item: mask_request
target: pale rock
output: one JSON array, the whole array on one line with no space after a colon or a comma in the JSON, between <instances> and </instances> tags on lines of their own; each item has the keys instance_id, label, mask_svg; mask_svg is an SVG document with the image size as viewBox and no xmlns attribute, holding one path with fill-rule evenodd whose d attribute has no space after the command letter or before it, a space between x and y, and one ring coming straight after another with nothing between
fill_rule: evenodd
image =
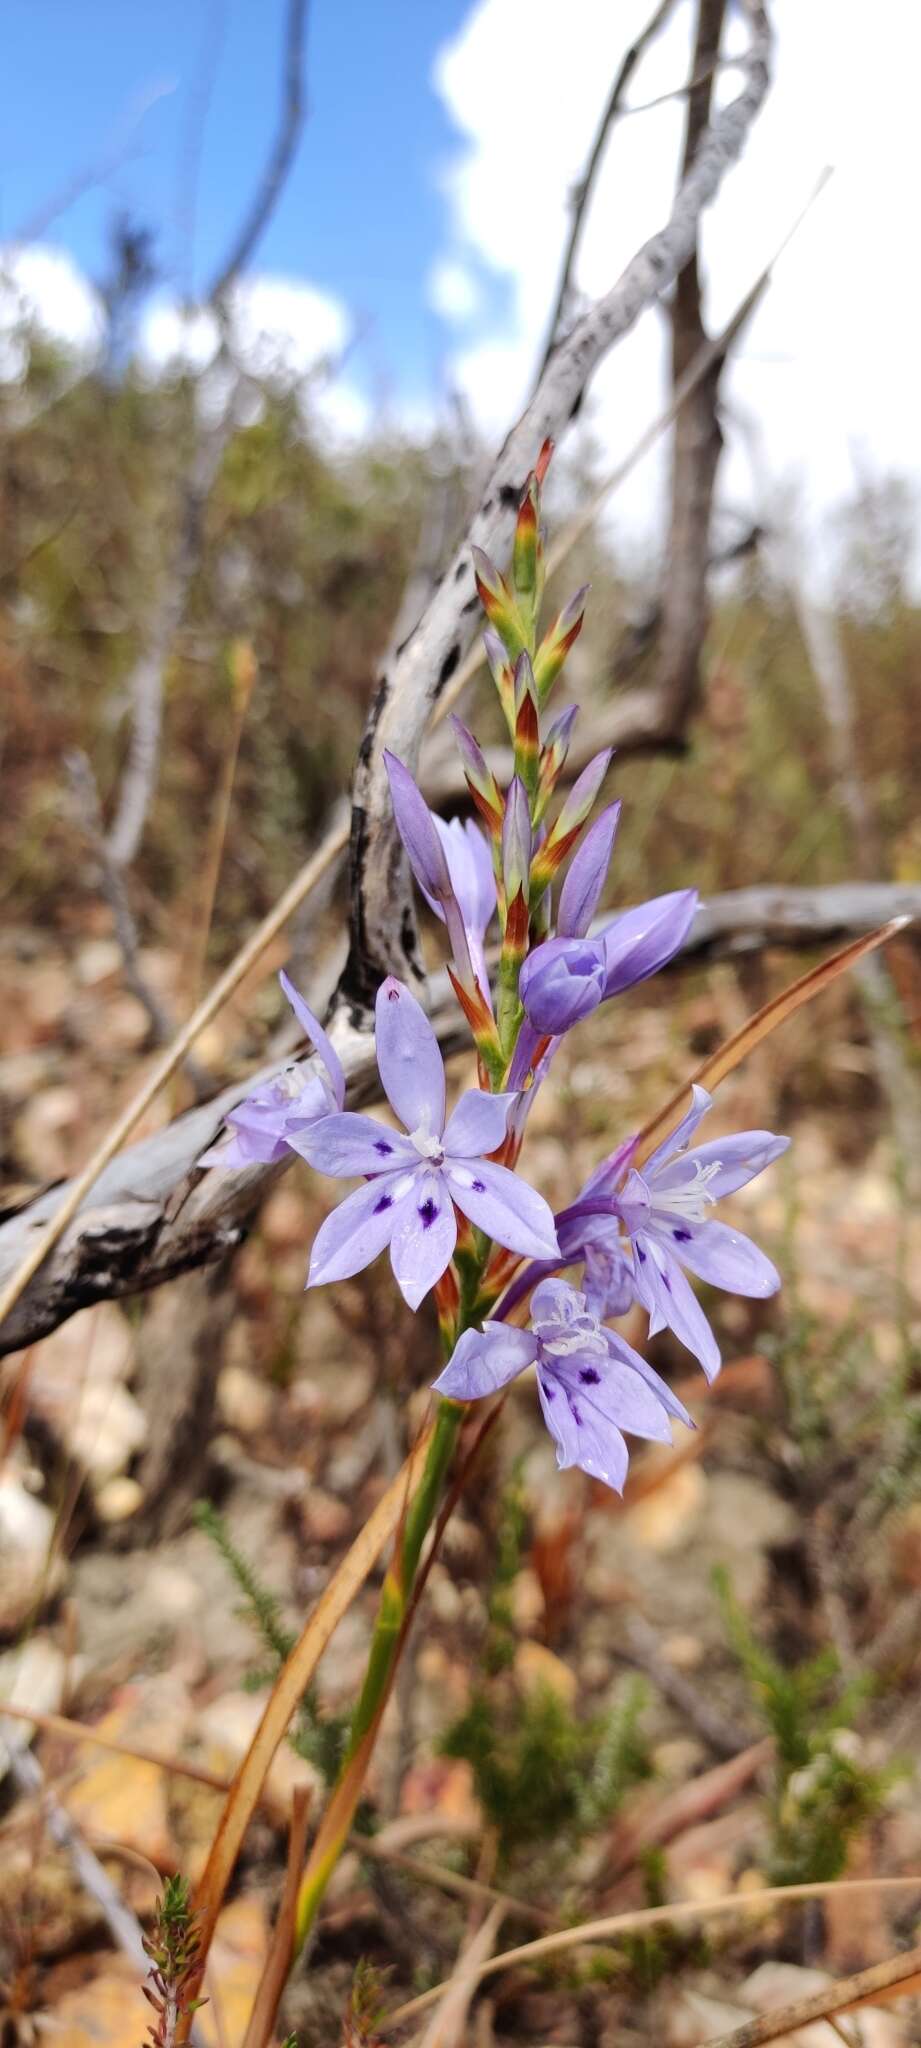
<instances>
[{"instance_id":1,"label":"pale rock","mask_svg":"<svg viewBox=\"0 0 921 2048\"><path fill-rule=\"evenodd\" d=\"M627 1524L637 1542L663 1555L685 1546L703 1511L707 1486L706 1478L699 1464L677 1464L663 1480L626 1511ZM646 1468L653 1470L654 1464L666 1461L655 1453L647 1454Z\"/></svg>"},{"instance_id":2,"label":"pale rock","mask_svg":"<svg viewBox=\"0 0 921 2048\"><path fill-rule=\"evenodd\" d=\"M666 1636L661 1645L662 1656L678 1671L691 1671L699 1668L704 1659L705 1649L702 1640L697 1636L686 1633L677 1632Z\"/></svg>"},{"instance_id":3,"label":"pale rock","mask_svg":"<svg viewBox=\"0 0 921 2048\"><path fill-rule=\"evenodd\" d=\"M112 1525L128 1520L140 1509L144 1500L144 1491L139 1481L129 1476L115 1476L104 1483L95 1494L95 1510L101 1522Z\"/></svg>"},{"instance_id":4,"label":"pale rock","mask_svg":"<svg viewBox=\"0 0 921 2048\"><path fill-rule=\"evenodd\" d=\"M228 1365L220 1372L216 1390L218 1410L223 1423L245 1435L256 1435L267 1427L272 1411L272 1397L270 1389L251 1372L239 1365Z\"/></svg>"},{"instance_id":5,"label":"pale rock","mask_svg":"<svg viewBox=\"0 0 921 2048\"><path fill-rule=\"evenodd\" d=\"M511 1587L510 1602L513 1620L516 1628L523 1634L531 1634L543 1620L545 1607L544 1597L538 1576L532 1568L525 1566L518 1571Z\"/></svg>"},{"instance_id":6,"label":"pale rock","mask_svg":"<svg viewBox=\"0 0 921 2048\"><path fill-rule=\"evenodd\" d=\"M30 1709L42 1714L59 1712L62 1704L67 1676L67 1661L59 1648L45 1636L33 1635L23 1645L0 1654L0 1725L3 1704ZM7 1724L13 1741L30 1742L36 1730L32 1722L18 1720ZM9 1751L6 1743L0 1738L0 1778L6 1773L9 1761Z\"/></svg>"},{"instance_id":7,"label":"pale rock","mask_svg":"<svg viewBox=\"0 0 921 2048\"><path fill-rule=\"evenodd\" d=\"M50 1597L60 1584L64 1570L63 1561L54 1550L55 1517L47 1506L27 1492L15 1469L0 1474L0 1631L11 1633L28 1617L37 1604Z\"/></svg>"},{"instance_id":8,"label":"pale rock","mask_svg":"<svg viewBox=\"0 0 921 2048\"><path fill-rule=\"evenodd\" d=\"M107 1049L113 1053L128 1054L140 1051L149 1038L151 1027L149 1014L137 996L126 990L112 996L105 1004L104 1029Z\"/></svg>"},{"instance_id":9,"label":"pale rock","mask_svg":"<svg viewBox=\"0 0 921 2048\"><path fill-rule=\"evenodd\" d=\"M120 973L122 966L122 956L120 947L114 938L90 938L78 948L74 963L74 970L77 981L84 987L95 987Z\"/></svg>"},{"instance_id":10,"label":"pale rock","mask_svg":"<svg viewBox=\"0 0 921 2048\"><path fill-rule=\"evenodd\" d=\"M79 1092L69 1084L61 1083L47 1088L29 1099L16 1117L13 1130L14 1151L26 1169L36 1180L45 1181L66 1176L74 1165L77 1142L82 1126L82 1104Z\"/></svg>"},{"instance_id":11,"label":"pale rock","mask_svg":"<svg viewBox=\"0 0 921 2048\"><path fill-rule=\"evenodd\" d=\"M171 1621L182 1621L196 1614L202 1605L203 1595L202 1589L193 1574L176 1565L159 1562L152 1565L145 1576L144 1589L145 1599L162 1617Z\"/></svg>"},{"instance_id":12,"label":"pale rock","mask_svg":"<svg viewBox=\"0 0 921 2048\"><path fill-rule=\"evenodd\" d=\"M750 2011L765 2014L814 1995L832 1984L834 1980L825 1972L777 1960L768 1960L758 1966L740 1988L739 1997ZM903 2048L909 2038L902 2018L888 2008L861 2007L859 2015L861 2048ZM794 2048L827 2048L829 2029L824 2021L816 2021L777 2041L776 2048L783 2048L784 2041Z\"/></svg>"},{"instance_id":13,"label":"pale rock","mask_svg":"<svg viewBox=\"0 0 921 2048\"><path fill-rule=\"evenodd\" d=\"M83 1392L78 1413L67 1433L67 1448L84 1469L93 1487L100 1486L121 1473L146 1441L147 1425L143 1410L125 1387L90 1383Z\"/></svg>"}]
</instances>

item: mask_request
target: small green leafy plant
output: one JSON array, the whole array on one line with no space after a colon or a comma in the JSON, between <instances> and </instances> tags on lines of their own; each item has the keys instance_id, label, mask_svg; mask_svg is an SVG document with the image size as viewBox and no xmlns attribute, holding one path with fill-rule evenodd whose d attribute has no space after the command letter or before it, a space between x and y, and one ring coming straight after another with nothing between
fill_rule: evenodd
<instances>
[{"instance_id":1,"label":"small green leafy plant","mask_svg":"<svg viewBox=\"0 0 921 2048\"><path fill-rule=\"evenodd\" d=\"M830 1649L798 1665L784 1666L758 1640L733 1594L728 1573L721 1569L714 1576L730 1646L748 1682L753 1704L776 1744L775 1774L770 1803L770 1882L778 1884L829 1881L840 1876L846 1865L851 1842L880 1811L897 1771L879 1769L866 1761L853 1721L870 1688L864 1679L843 1686L836 1655Z\"/></svg>"}]
</instances>

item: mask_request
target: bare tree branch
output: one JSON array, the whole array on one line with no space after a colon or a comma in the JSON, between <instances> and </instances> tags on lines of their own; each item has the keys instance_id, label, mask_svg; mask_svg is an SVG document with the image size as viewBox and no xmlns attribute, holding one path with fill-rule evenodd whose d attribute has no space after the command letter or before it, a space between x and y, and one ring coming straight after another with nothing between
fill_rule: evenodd
<instances>
[{"instance_id":1,"label":"bare tree branch","mask_svg":"<svg viewBox=\"0 0 921 2048\"><path fill-rule=\"evenodd\" d=\"M283 68L281 117L278 132L261 182L249 212L211 286L207 296L210 304L220 300L249 261L269 221L293 162L302 130L305 108L302 73L307 0L288 0Z\"/></svg>"},{"instance_id":2,"label":"bare tree branch","mask_svg":"<svg viewBox=\"0 0 921 2048\"><path fill-rule=\"evenodd\" d=\"M121 952L125 982L149 1016L155 1044L164 1045L174 1036L175 1026L167 1007L147 981L140 967L138 933L122 870L113 859L102 832L97 786L87 756L76 749L66 760L80 822L98 867L102 892L112 914L116 938ZM213 1079L189 1053L182 1063L198 1099L205 1099L213 1087Z\"/></svg>"},{"instance_id":3,"label":"bare tree branch","mask_svg":"<svg viewBox=\"0 0 921 2048\"><path fill-rule=\"evenodd\" d=\"M408 871L392 818L383 752L387 747L414 769L430 713L461 662L478 608L470 554L471 543L494 553L506 543L525 478L545 437L559 437L578 410L597 364L676 279L695 249L699 217L740 152L768 89L770 33L763 7L754 0L747 7L751 43L740 63L745 79L740 94L716 115L699 140L692 167L680 185L668 223L638 251L613 289L584 315L570 335L553 352L533 396L502 449L469 530L417 628L406 642L391 649L384 662L360 749L354 782L351 845L352 918L350 955L342 982L337 1012L359 1025L383 976L393 971L418 984L422 972Z\"/></svg>"},{"instance_id":4,"label":"bare tree branch","mask_svg":"<svg viewBox=\"0 0 921 2048\"><path fill-rule=\"evenodd\" d=\"M178 1274L213 1261L239 1244L285 1164L237 1172L201 1171L195 1163L219 1133L227 1113L251 1089L280 1070L276 1060L222 1091L209 1103L190 1110L161 1131L113 1157L84 1192L79 1209L0 1328L0 1354L36 1341L83 1306L155 1287ZM678 962L749 953L769 946L801 948L859 935L899 916L921 917L921 886L860 883L805 890L760 888L730 892L703 902ZM79 1184L63 1184L21 1207L0 1224L0 1289L4 1289L32 1244ZM352 1108L377 1100L379 1085L370 1036L354 1030L340 1040ZM469 1035L444 974L432 975L423 991L444 1054L469 1049Z\"/></svg>"},{"instance_id":5,"label":"bare tree branch","mask_svg":"<svg viewBox=\"0 0 921 2048\"><path fill-rule=\"evenodd\" d=\"M128 866L137 852L157 778L161 732L164 675L170 652L185 613L189 590L201 560L205 511L236 416L231 400L215 425L198 433L181 490L178 516L179 540L154 602L142 648L128 684L133 707L131 742L108 846L110 855L121 866ZM280 123L268 163L249 212L204 302L221 316L222 345L226 350L227 336L222 311L228 291L248 261L275 208L295 155L305 112L302 72L307 0L288 0Z\"/></svg>"},{"instance_id":6,"label":"bare tree branch","mask_svg":"<svg viewBox=\"0 0 921 2048\"><path fill-rule=\"evenodd\" d=\"M659 643L657 689L665 721L680 729L687 718L699 694L701 657L709 619L708 578L713 492L723 442L717 415L717 396L726 352L717 351L705 375L699 379L678 410L673 444L671 506ZM704 138L711 107L713 72L718 56L727 0L698 0L693 70L706 74L688 97L682 176L687 177ZM702 317L698 235L689 259L678 276L670 309L673 388L677 387L708 340Z\"/></svg>"},{"instance_id":7,"label":"bare tree branch","mask_svg":"<svg viewBox=\"0 0 921 2048\"><path fill-rule=\"evenodd\" d=\"M571 195L571 222L559 277L555 302L550 318L537 376L538 384L545 371L551 354L561 338L572 290L576 257L595 182L614 123L623 110L623 98L633 73L645 52L661 31L674 7L676 0L660 0L649 21L625 54L615 77L594 138L582 176Z\"/></svg>"}]
</instances>

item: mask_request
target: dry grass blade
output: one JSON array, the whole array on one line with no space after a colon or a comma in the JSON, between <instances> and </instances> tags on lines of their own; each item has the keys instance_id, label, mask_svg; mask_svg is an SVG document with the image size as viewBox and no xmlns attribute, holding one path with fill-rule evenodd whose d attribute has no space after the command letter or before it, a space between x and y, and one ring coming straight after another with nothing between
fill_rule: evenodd
<instances>
[{"instance_id":1,"label":"dry grass blade","mask_svg":"<svg viewBox=\"0 0 921 2048\"><path fill-rule=\"evenodd\" d=\"M286 1870L281 1902L268 1953L243 2040L243 2048L268 2048L272 2041L278 2008L289 1969L299 1880L304 1854L310 1805L310 1792L304 1788L296 1788L293 1797Z\"/></svg>"},{"instance_id":2,"label":"dry grass blade","mask_svg":"<svg viewBox=\"0 0 921 2048\"><path fill-rule=\"evenodd\" d=\"M476 1987L479 1968L491 1955L503 1916L503 1907L495 1905L459 1957L452 1977L445 1988L443 1997L419 2044L419 2048L463 2048L470 2002Z\"/></svg>"},{"instance_id":3,"label":"dry grass blade","mask_svg":"<svg viewBox=\"0 0 921 2048\"><path fill-rule=\"evenodd\" d=\"M907 1877L850 1879L765 1888L759 1891L736 1893L708 1901L691 1901L627 1911L545 1935L484 1962L478 1969L478 1982L519 1964L528 1965L575 1947L605 1942L618 1935L641 1932L660 1926L678 1925L758 1911L765 1907L836 1895L854 1895L871 1892L921 1892L921 1875ZM378 2030L384 2036L441 1999L446 1986L441 1984L409 2001L379 2023ZM730 2036L723 2042L710 2044L713 2048L744 2048L750 2048L748 2037ZM921 1952L897 1960L916 1970L921 1964ZM863 1988L855 1996L864 1996Z\"/></svg>"},{"instance_id":4,"label":"dry grass blade","mask_svg":"<svg viewBox=\"0 0 921 2048\"><path fill-rule=\"evenodd\" d=\"M910 920L904 917L895 919L877 930L851 943L796 980L755 1014L714 1053L702 1061L653 1119L642 1128L632 1163L639 1166L645 1161L687 1108L690 1089L695 1083L708 1088L714 1087L739 1065L748 1054L800 1008L820 994L841 975L901 931Z\"/></svg>"},{"instance_id":5,"label":"dry grass blade","mask_svg":"<svg viewBox=\"0 0 921 2048\"><path fill-rule=\"evenodd\" d=\"M708 2048L759 2048L817 2020L830 2019L831 2015L853 2010L862 2005L879 2004L914 1993L921 1985L921 1946L908 1951L766 2015L762 2015L708 2044Z\"/></svg>"},{"instance_id":6,"label":"dry grass blade","mask_svg":"<svg viewBox=\"0 0 921 2048\"><path fill-rule=\"evenodd\" d=\"M420 1480L431 1435L430 1429L420 1440L374 1510L320 1598L299 1639L279 1673L247 1753L236 1772L194 1901L201 1935L201 1961L204 1966L218 1916L244 1836L260 1796L265 1775L301 1697L308 1686L325 1647L390 1536L394 1533Z\"/></svg>"}]
</instances>

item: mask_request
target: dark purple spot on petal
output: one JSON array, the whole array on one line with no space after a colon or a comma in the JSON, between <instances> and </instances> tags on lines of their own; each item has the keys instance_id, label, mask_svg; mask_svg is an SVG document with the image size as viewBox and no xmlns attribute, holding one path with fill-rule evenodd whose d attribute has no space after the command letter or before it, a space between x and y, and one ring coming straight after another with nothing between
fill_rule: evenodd
<instances>
[{"instance_id":1,"label":"dark purple spot on petal","mask_svg":"<svg viewBox=\"0 0 921 2048\"><path fill-rule=\"evenodd\" d=\"M393 1196L384 1192L380 1197L375 1205L373 1213L378 1214L383 1212L393 1205Z\"/></svg>"},{"instance_id":2,"label":"dark purple spot on petal","mask_svg":"<svg viewBox=\"0 0 921 2048\"><path fill-rule=\"evenodd\" d=\"M580 1369L579 1376L580 1382L585 1385L596 1385L600 1383L601 1376L597 1370L593 1367L585 1367Z\"/></svg>"},{"instance_id":3,"label":"dark purple spot on petal","mask_svg":"<svg viewBox=\"0 0 921 2048\"><path fill-rule=\"evenodd\" d=\"M543 1383L543 1390L545 1398L548 1402L552 1402L556 1396L556 1389L545 1381Z\"/></svg>"},{"instance_id":4,"label":"dark purple spot on petal","mask_svg":"<svg viewBox=\"0 0 921 2048\"><path fill-rule=\"evenodd\" d=\"M399 991L395 988L388 989L388 1001L392 1002L399 1001Z\"/></svg>"},{"instance_id":5,"label":"dark purple spot on petal","mask_svg":"<svg viewBox=\"0 0 921 2048\"><path fill-rule=\"evenodd\" d=\"M692 1232L684 1228L674 1228L673 1235L676 1242L690 1242L692 1238Z\"/></svg>"},{"instance_id":6,"label":"dark purple spot on petal","mask_svg":"<svg viewBox=\"0 0 921 2048\"><path fill-rule=\"evenodd\" d=\"M384 1156L389 1155L393 1150L393 1146L385 1140L381 1139L374 1142L374 1148L376 1152Z\"/></svg>"},{"instance_id":7,"label":"dark purple spot on petal","mask_svg":"<svg viewBox=\"0 0 921 2048\"><path fill-rule=\"evenodd\" d=\"M661 1275L663 1285L668 1292L672 1292L671 1283L668 1274L663 1271Z\"/></svg>"},{"instance_id":8,"label":"dark purple spot on petal","mask_svg":"<svg viewBox=\"0 0 921 2048\"><path fill-rule=\"evenodd\" d=\"M572 1418L578 1428L583 1427L583 1419L580 1411L570 1396L569 1398L569 1405Z\"/></svg>"},{"instance_id":9,"label":"dark purple spot on petal","mask_svg":"<svg viewBox=\"0 0 921 2048\"><path fill-rule=\"evenodd\" d=\"M428 1197L418 1208L418 1214L425 1230L430 1228L440 1213L438 1205L432 1197Z\"/></svg>"},{"instance_id":10,"label":"dark purple spot on petal","mask_svg":"<svg viewBox=\"0 0 921 2048\"><path fill-rule=\"evenodd\" d=\"M480 1179L474 1179L471 1184L472 1191L479 1193L485 1192L485 1185Z\"/></svg>"},{"instance_id":11,"label":"dark purple spot on petal","mask_svg":"<svg viewBox=\"0 0 921 2048\"><path fill-rule=\"evenodd\" d=\"M637 1245L636 1249L637 1253L637 1257L640 1263L645 1264L647 1255L641 1247Z\"/></svg>"}]
</instances>

